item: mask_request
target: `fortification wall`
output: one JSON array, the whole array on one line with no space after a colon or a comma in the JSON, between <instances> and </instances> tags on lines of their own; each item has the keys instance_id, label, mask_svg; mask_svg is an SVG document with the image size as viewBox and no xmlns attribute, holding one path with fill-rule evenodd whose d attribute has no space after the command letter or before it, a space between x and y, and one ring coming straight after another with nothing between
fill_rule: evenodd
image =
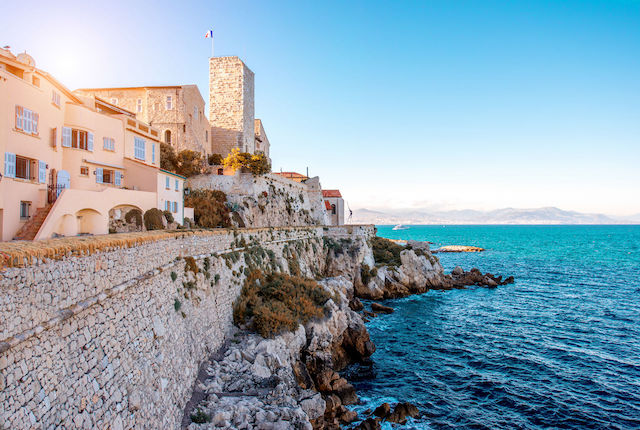
<instances>
[{"instance_id":1,"label":"fortification wall","mask_svg":"<svg viewBox=\"0 0 640 430\"><path fill-rule=\"evenodd\" d=\"M200 363L221 345L232 328L232 304L239 293L247 273L253 268L273 269L288 272L292 266L307 276L323 276L327 265L327 242L347 238L354 250L353 258L361 261L371 257L366 241L374 232L373 226L351 226L336 228L322 227L228 230L193 233L166 233L151 241L116 247L87 246L94 251L73 256L72 249L62 257L69 242L53 240L41 245L53 259L7 260L25 267L5 268L0 275L0 422L4 428L84 428L91 429L154 428L177 428Z\"/></svg>"},{"instance_id":2,"label":"fortification wall","mask_svg":"<svg viewBox=\"0 0 640 430\"><path fill-rule=\"evenodd\" d=\"M301 183L273 174L255 177L251 174L238 174L232 176L216 175L200 175L188 179L188 187L218 190L225 192L229 201L234 205L234 209L242 219L245 227L252 227L285 226L326 225L330 224L329 217L323 203L322 195L319 181L315 177L305 183Z\"/></svg>"}]
</instances>

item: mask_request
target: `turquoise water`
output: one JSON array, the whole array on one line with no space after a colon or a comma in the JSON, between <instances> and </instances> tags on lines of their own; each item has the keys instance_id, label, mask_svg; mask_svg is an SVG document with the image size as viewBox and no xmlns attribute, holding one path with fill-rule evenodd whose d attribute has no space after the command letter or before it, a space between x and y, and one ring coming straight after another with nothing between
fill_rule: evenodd
<instances>
[{"instance_id":1,"label":"turquoise water","mask_svg":"<svg viewBox=\"0 0 640 430\"><path fill-rule=\"evenodd\" d=\"M425 416L403 427L420 429L473 428L499 429L586 428L640 428L640 226L427 226L414 226L404 231L392 231L390 226L378 226L378 236L433 241L432 250L441 245L472 245L486 248L484 253L438 254L447 272L458 264L467 270L476 266L484 272L516 277L515 284L494 289L475 288L442 292L438 291L386 302L395 308L394 314L379 316L367 324L377 348L370 365L351 369L348 375L356 387L363 403L356 408L360 411L375 407L383 402L409 401L417 405Z\"/></svg>"}]
</instances>

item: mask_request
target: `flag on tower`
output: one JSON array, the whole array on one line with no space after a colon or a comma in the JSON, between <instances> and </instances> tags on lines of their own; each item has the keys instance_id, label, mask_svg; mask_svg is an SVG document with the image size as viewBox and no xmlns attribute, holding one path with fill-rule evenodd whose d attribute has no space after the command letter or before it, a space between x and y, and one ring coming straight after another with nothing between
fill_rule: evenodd
<instances>
[{"instance_id":1,"label":"flag on tower","mask_svg":"<svg viewBox=\"0 0 640 430\"><path fill-rule=\"evenodd\" d=\"M205 35L205 38L213 38L213 30L209 30Z\"/></svg>"}]
</instances>

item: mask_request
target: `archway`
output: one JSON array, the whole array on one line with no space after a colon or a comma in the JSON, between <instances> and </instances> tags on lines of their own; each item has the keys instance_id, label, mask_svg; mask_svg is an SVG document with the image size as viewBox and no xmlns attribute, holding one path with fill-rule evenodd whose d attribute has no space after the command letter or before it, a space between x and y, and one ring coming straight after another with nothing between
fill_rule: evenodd
<instances>
[{"instance_id":1,"label":"archway","mask_svg":"<svg viewBox=\"0 0 640 430\"><path fill-rule=\"evenodd\" d=\"M99 212L93 209L86 208L76 212L77 228L78 234L106 234L108 231L108 221L105 215L103 215Z\"/></svg>"}]
</instances>

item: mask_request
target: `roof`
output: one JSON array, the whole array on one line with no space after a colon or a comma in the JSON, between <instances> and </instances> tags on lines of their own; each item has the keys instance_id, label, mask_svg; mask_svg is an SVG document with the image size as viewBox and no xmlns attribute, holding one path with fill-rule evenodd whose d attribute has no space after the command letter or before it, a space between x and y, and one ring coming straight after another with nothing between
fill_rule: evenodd
<instances>
[{"instance_id":1,"label":"roof","mask_svg":"<svg viewBox=\"0 0 640 430\"><path fill-rule=\"evenodd\" d=\"M339 190L335 189L337 190L322 190L322 193L323 197L328 198L342 198L342 196Z\"/></svg>"},{"instance_id":2,"label":"roof","mask_svg":"<svg viewBox=\"0 0 640 430\"><path fill-rule=\"evenodd\" d=\"M178 177L184 180L186 180L186 177L183 176L173 172L162 169L159 169L161 172Z\"/></svg>"},{"instance_id":3,"label":"roof","mask_svg":"<svg viewBox=\"0 0 640 430\"><path fill-rule=\"evenodd\" d=\"M181 88L187 85L169 85L165 86L148 86L126 87L110 87L88 88L80 88L74 91L94 91L117 90L127 90L150 89L154 89L177 88Z\"/></svg>"}]
</instances>

